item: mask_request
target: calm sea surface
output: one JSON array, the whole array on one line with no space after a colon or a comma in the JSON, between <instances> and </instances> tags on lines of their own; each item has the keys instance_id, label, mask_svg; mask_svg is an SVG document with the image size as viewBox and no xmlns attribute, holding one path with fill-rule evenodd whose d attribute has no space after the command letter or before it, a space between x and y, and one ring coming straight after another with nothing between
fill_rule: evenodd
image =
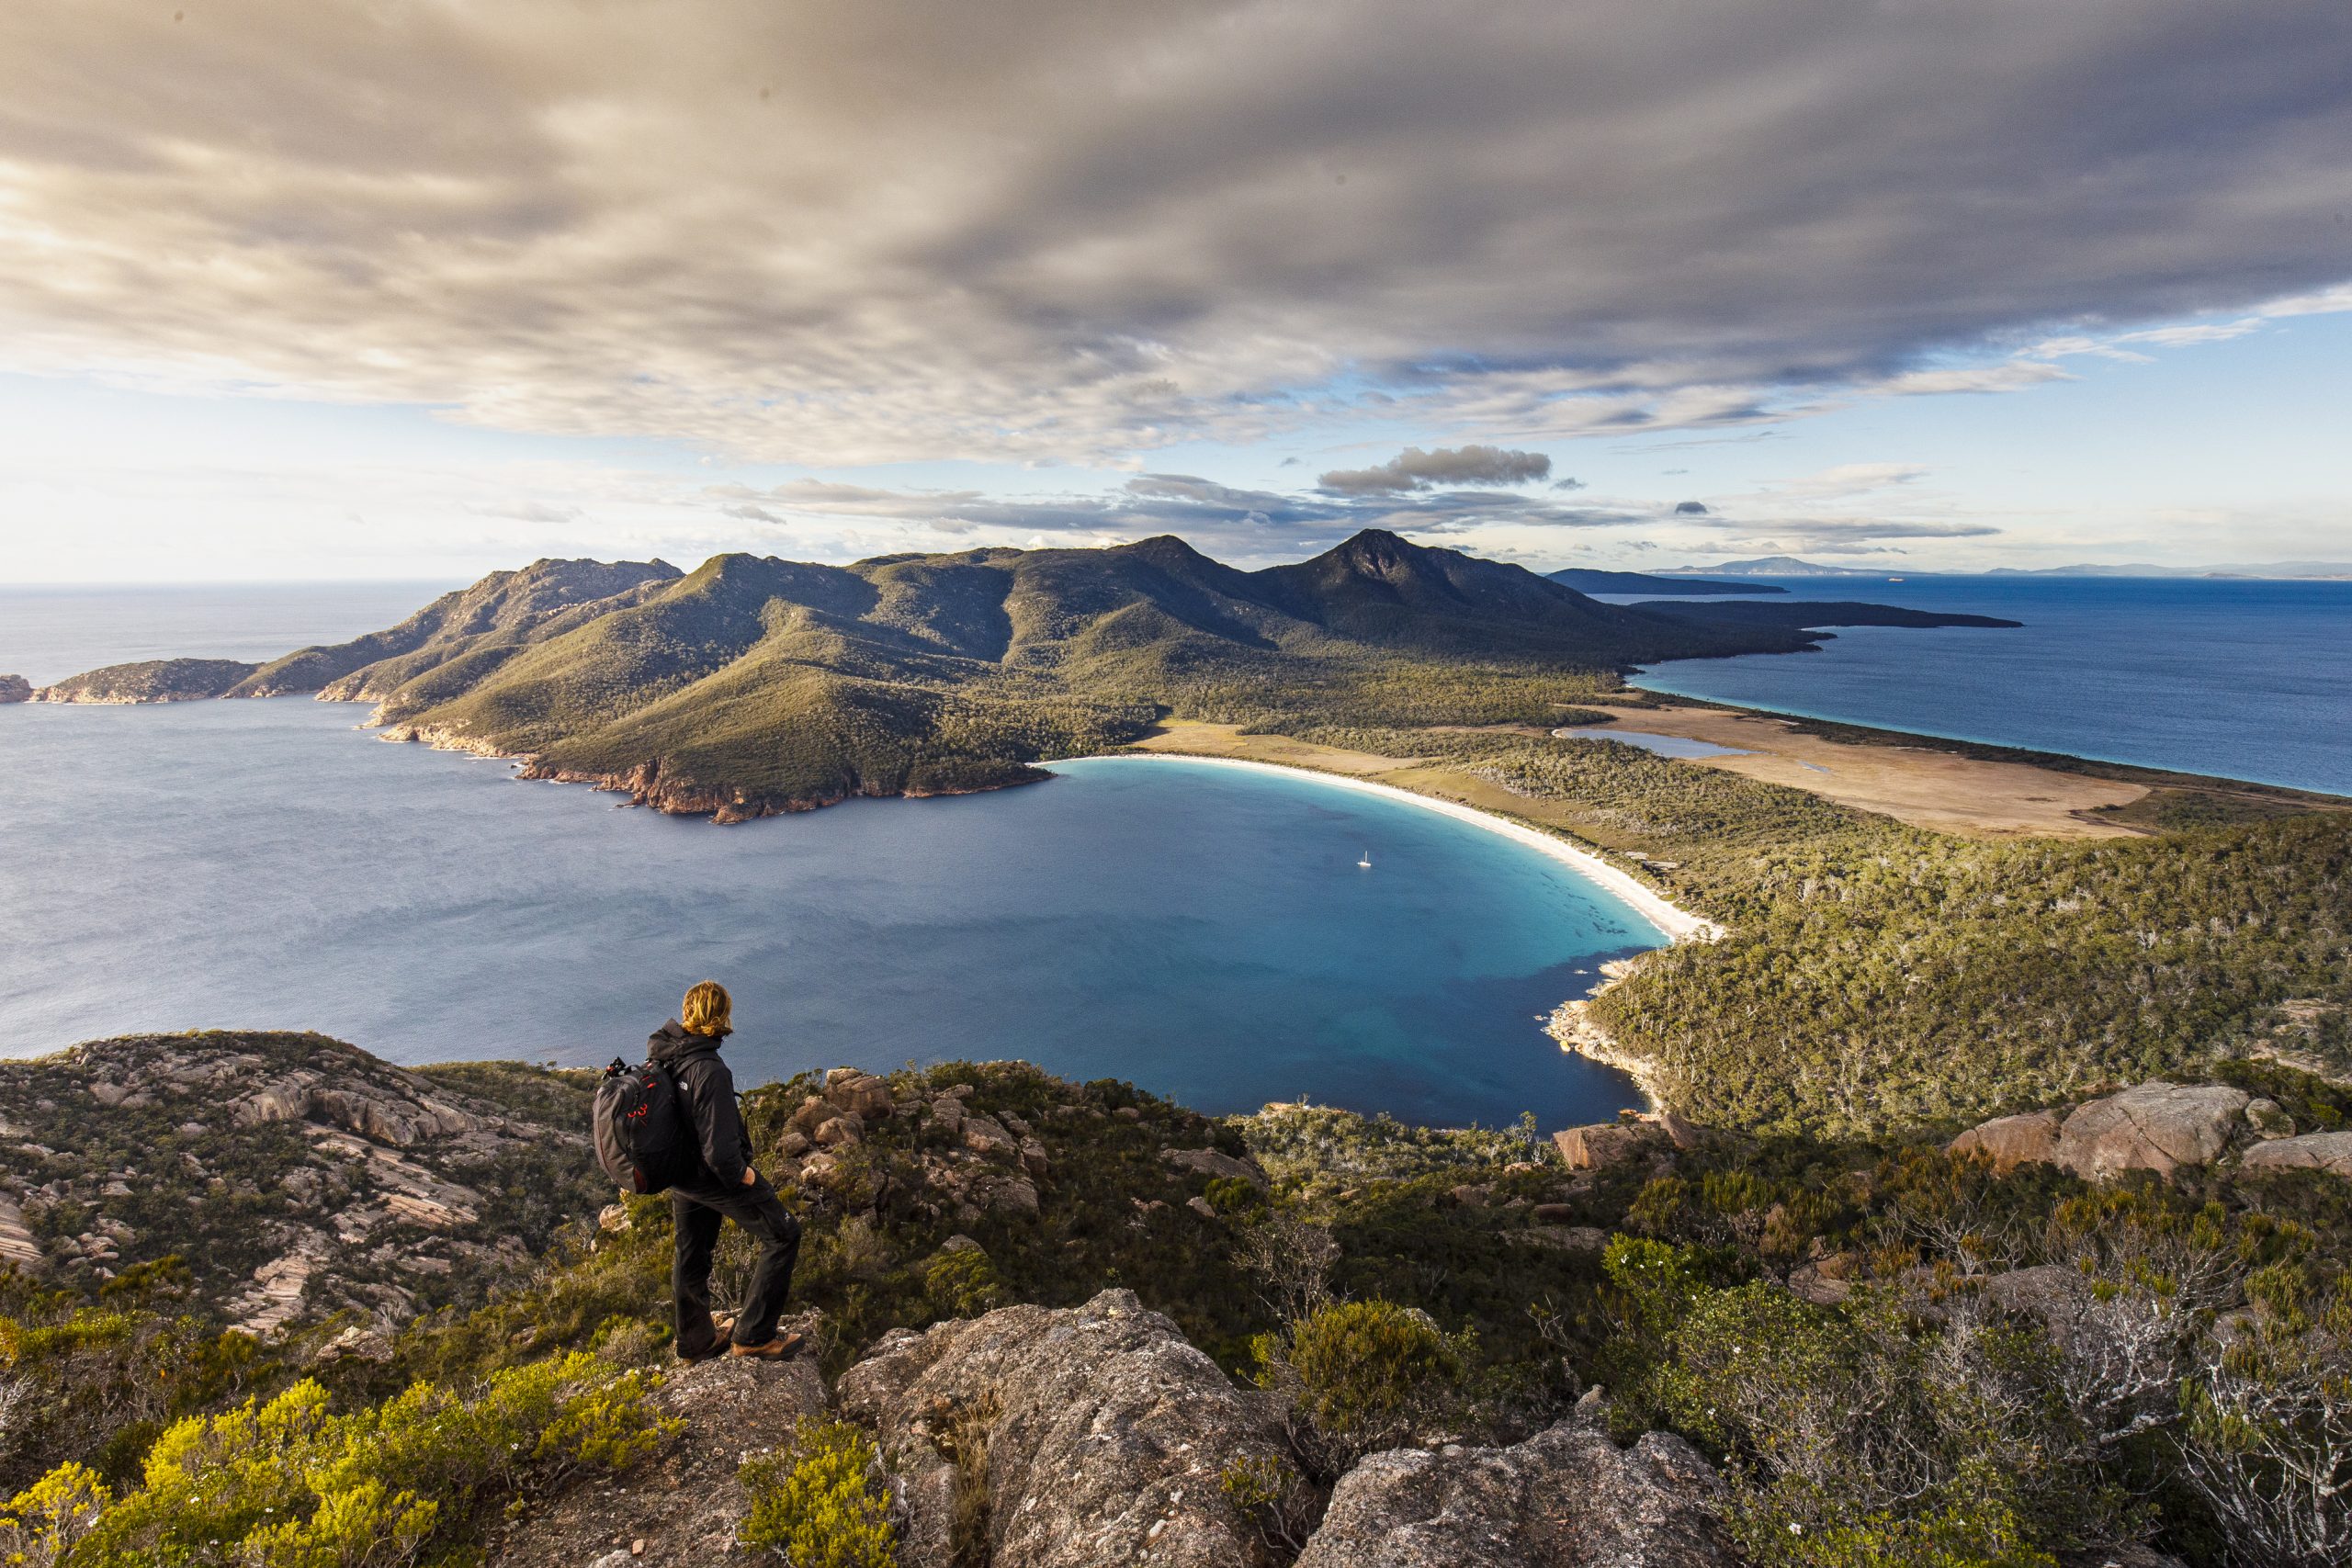
<instances>
[{"instance_id":1,"label":"calm sea surface","mask_svg":"<svg viewBox=\"0 0 2352 1568\"><path fill-rule=\"evenodd\" d=\"M1820 653L1678 661L1649 669L1636 682L1652 690L1871 726L2352 795L2352 582L1956 577L1951 578L1776 580L1797 598L1871 602L2000 616L2027 623L2018 630L1842 628Z\"/></svg>"},{"instance_id":2,"label":"calm sea surface","mask_svg":"<svg viewBox=\"0 0 2352 1568\"><path fill-rule=\"evenodd\" d=\"M1546 1128L1605 1117L1639 1099L1621 1076L1565 1055L1542 1032L1537 1015L1595 984L1599 963L1661 942L1641 917L1565 867L1474 825L1317 782L1169 760L1077 761L1042 785L944 800L863 802L727 829L631 809L583 787L515 782L503 764L379 741L355 729L363 707L282 699L140 707L0 706L0 1051L19 1055L107 1033L207 1027L318 1029L403 1061L515 1055L591 1065L638 1049L691 981L715 976L735 990L740 1032L729 1048L746 1082L844 1061L883 1069L911 1059L1026 1057L1068 1076L1123 1077L1213 1112L1298 1097L1439 1123L1500 1122L1532 1110Z\"/></svg>"},{"instance_id":3,"label":"calm sea surface","mask_svg":"<svg viewBox=\"0 0 2352 1568\"><path fill-rule=\"evenodd\" d=\"M21 674L38 687L108 664L176 657L230 659L259 663L306 646L337 642L398 624L455 583L379 581L353 583L253 583L177 587L70 585L27 587L0 585L0 673Z\"/></svg>"}]
</instances>

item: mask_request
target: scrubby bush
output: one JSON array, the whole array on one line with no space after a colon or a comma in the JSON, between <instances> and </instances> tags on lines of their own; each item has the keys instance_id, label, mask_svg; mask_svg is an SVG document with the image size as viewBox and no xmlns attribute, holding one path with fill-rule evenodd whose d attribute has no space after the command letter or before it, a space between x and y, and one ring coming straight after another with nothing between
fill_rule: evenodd
<instances>
[{"instance_id":1,"label":"scrubby bush","mask_svg":"<svg viewBox=\"0 0 2352 1568\"><path fill-rule=\"evenodd\" d=\"M788 1448L759 1454L743 1462L740 1474L752 1506L739 1531L746 1546L767 1550L797 1568L897 1568L891 1491L874 1441L849 1423L804 1416Z\"/></svg>"},{"instance_id":2,"label":"scrubby bush","mask_svg":"<svg viewBox=\"0 0 2352 1568\"><path fill-rule=\"evenodd\" d=\"M1475 1342L1469 1334L1447 1335L1423 1314L1379 1299L1325 1305L1279 1335L1261 1336L1255 1346L1262 1384L1288 1394L1304 1427L1295 1436L1319 1467L1334 1472L1363 1453L1411 1441L1448 1410L1474 1357Z\"/></svg>"},{"instance_id":3,"label":"scrubby bush","mask_svg":"<svg viewBox=\"0 0 2352 1568\"><path fill-rule=\"evenodd\" d=\"M651 1409L646 1378L575 1353L502 1372L470 1398L423 1382L383 1404L338 1415L322 1385L309 1379L266 1401L255 1399L217 1416L186 1417L166 1428L147 1454L139 1486L111 1499L86 1469L64 1466L8 1506L17 1529L81 1530L56 1560L66 1568L134 1568L230 1561L285 1568L366 1568L413 1562L431 1545L459 1540L488 1502L540 1489L579 1471L626 1469L677 1428Z\"/></svg>"}]
</instances>

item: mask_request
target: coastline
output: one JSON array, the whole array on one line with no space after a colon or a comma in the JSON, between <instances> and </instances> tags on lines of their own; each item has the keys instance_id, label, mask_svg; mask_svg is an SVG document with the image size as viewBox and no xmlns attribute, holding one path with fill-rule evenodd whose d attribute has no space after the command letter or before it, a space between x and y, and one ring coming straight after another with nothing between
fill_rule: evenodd
<instances>
[{"instance_id":1,"label":"coastline","mask_svg":"<svg viewBox=\"0 0 2352 1568\"><path fill-rule=\"evenodd\" d=\"M1592 851L1580 848L1564 839L1497 814L1393 785L1317 769L1176 750L1115 752L1056 761L1118 761L1165 757L1208 764L1311 778L1335 786L1380 795L1434 811L1508 838L1566 865L1634 908L1670 943L1716 940L1724 933L1718 924L1672 903L1659 892Z\"/></svg>"}]
</instances>

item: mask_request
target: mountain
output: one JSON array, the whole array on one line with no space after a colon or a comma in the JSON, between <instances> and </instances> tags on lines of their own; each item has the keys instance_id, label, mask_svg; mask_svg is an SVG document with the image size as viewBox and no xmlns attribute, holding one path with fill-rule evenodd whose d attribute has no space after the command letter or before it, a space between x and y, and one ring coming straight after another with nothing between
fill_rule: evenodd
<instances>
[{"instance_id":1,"label":"mountain","mask_svg":"<svg viewBox=\"0 0 2352 1568\"><path fill-rule=\"evenodd\" d=\"M1713 567L1666 568L1660 570L1660 575L1688 578L1700 575L1724 577L1756 576L1760 577L1866 577L1884 580L1894 574L1884 569L1859 569L1822 565L1786 556L1776 556L1746 560L1724 562Z\"/></svg>"},{"instance_id":2,"label":"mountain","mask_svg":"<svg viewBox=\"0 0 2352 1568\"><path fill-rule=\"evenodd\" d=\"M1569 568L1545 574L1549 580L1588 594L1656 593L1672 595L1786 593L1787 590L1777 586L1623 571Z\"/></svg>"},{"instance_id":3,"label":"mountain","mask_svg":"<svg viewBox=\"0 0 2352 1568\"><path fill-rule=\"evenodd\" d=\"M883 557L842 567L731 553L684 574L663 562L541 561L442 597L401 626L340 645L303 649L255 669L223 668L201 694L259 696L301 692L377 704L377 718L406 738L526 759L530 776L596 783L664 809L737 818L867 796L959 792L1033 780L1036 760L1115 748L1169 714L1243 721L1307 711L1327 721L1542 722L1636 662L1815 647L1802 626L1606 604L1528 570L1369 529L1310 560L1242 572L1170 536L1112 547ZM123 666L63 683L94 694L137 687Z\"/></svg>"}]
</instances>

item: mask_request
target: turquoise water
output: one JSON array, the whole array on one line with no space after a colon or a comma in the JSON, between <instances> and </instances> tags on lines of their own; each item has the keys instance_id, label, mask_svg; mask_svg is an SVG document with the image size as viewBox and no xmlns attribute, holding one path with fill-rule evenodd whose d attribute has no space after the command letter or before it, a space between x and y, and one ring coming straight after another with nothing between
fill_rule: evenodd
<instances>
[{"instance_id":1,"label":"turquoise water","mask_svg":"<svg viewBox=\"0 0 2352 1568\"><path fill-rule=\"evenodd\" d=\"M503 764L379 741L355 729L363 708L288 699L148 707L1 706L0 1051L24 1055L99 1034L206 1027L319 1029L402 1061L513 1055L588 1065L637 1050L692 980L717 976L735 990L741 1032L729 1048L746 1082L846 1061L882 1069L912 1059L1025 1057L1073 1077L1123 1077L1213 1112L1298 1097L1437 1123L1501 1122L1532 1110L1546 1128L1604 1117L1638 1099L1622 1076L1560 1053L1537 1017L1595 984L1600 962L1662 941L1636 913L1563 866L1475 825L1321 782L1163 759L1075 761L1046 784L964 798L868 802L726 829L626 808L586 788L513 781Z\"/></svg>"},{"instance_id":2,"label":"turquoise water","mask_svg":"<svg viewBox=\"0 0 2352 1568\"><path fill-rule=\"evenodd\" d=\"M1844 722L2352 795L2352 581L1997 577L1866 580L1774 579L1799 599L1857 600L2018 619L2021 629L1844 627L1817 653L1670 662L1644 671L1635 683L1653 690Z\"/></svg>"}]
</instances>

